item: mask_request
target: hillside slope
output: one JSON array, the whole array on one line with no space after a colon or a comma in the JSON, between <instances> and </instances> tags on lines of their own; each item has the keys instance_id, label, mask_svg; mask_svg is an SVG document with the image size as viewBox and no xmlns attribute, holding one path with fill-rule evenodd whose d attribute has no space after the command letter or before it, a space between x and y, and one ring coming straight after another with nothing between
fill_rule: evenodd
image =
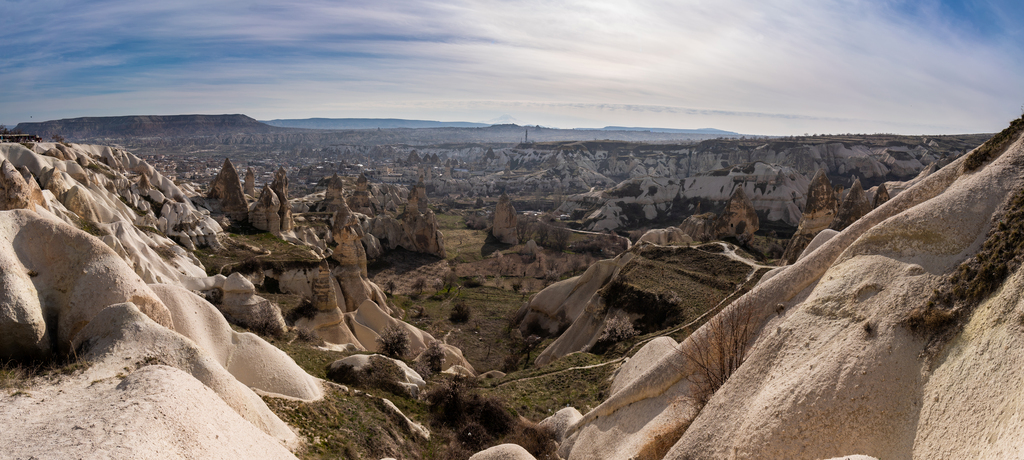
<instances>
[{"instance_id":1,"label":"hillside slope","mask_svg":"<svg viewBox=\"0 0 1024 460\"><path fill-rule=\"evenodd\" d=\"M761 283L680 344L613 385L620 389L571 428L559 451L566 458L592 458L596 455L633 458L828 458L859 454L882 458L1019 458L1024 427L1019 407L1024 347L1021 341L1022 234L1019 219L1024 203L1023 118L985 145L940 170L880 206L800 260ZM716 378L728 378L720 388L712 384Z\"/></svg>"}]
</instances>

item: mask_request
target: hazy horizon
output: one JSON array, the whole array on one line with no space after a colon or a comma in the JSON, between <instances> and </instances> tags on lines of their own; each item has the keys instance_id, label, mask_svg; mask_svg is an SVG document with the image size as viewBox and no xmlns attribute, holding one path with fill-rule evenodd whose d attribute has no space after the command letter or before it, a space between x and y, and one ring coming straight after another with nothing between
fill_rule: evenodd
<instances>
[{"instance_id":1,"label":"hazy horizon","mask_svg":"<svg viewBox=\"0 0 1024 460\"><path fill-rule=\"evenodd\" d=\"M506 115L525 124L562 128L629 126L676 129L711 128L752 135L794 135L821 133L955 134L999 131L1024 110L1023 10L1011 0L847 1L727 0L715 2L506 2L466 1L445 3L348 1L341 4L315 1L281 4L228 1L149 4L113 0L82 6L54 0L10 2L18 14L0 19L0 59L0 124L94 116L242 113L259 120L321 118L389 118L481 123Z\"/></svg>"}]
</instances>

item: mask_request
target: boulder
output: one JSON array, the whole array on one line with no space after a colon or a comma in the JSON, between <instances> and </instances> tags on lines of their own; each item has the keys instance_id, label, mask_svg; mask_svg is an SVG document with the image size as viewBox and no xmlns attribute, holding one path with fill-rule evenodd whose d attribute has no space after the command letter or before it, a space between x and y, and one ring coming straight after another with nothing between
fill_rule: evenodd
<instances>
[{"instance_id":1,"label":"boulder","mask_svg":"<svg viewBox=\"0 0 1024 460\"><path fill-rule=\"evenodd\" d=\"M538 423L539 428L551 430L555 437L555 441L560 443L563 439L566 432L569 428L582 418L582 414L578 410L573 407L565 407Z\"/></svg>"},{"instance_id":2,"label":"boulder","mask_svg":"<svg viewBox=\"0 0 1024 460\"><path fill-rule=\"evenodd\" d=\"M393 362L402 372L402 378L397 382L408 392L410 396L414 398L418 397L419 391L425 387L426 383L420 375L402 361L390 358L386 356L378 354L367 355L365 354L357 354L335 361L329 365L327 371L329 376L343 366L351 366L353 371L358 372L362 372L370 365L373 359L380 359Z\"/></svg>"},{"instance_id":3,"label":"boulder","mask_svg":"<svg viewBox=\"0 0 1024 460\"><path fill-rule=\"evenodd\" d=\"M517 216L516 211L507 194L502 194L497 203L493 217L493 222L491 230L492 236L500 242L506 244L515 245L519 243L517 233Z\"/></svg>"},{"instance_id":4,"label":"boulder","mask_svg":"<svg viewBox=\"0 0 1024 460\"><path fill-rule=\"evenodd\" d=\"M262 333L273 334L284 332L287 328L283 317L278 306L266 299L256 295L254 285L239 273L235 272L228 276L219 287L224 294L218 307L228 320L234 322L250 329L258 330Z\"/></svg>"},{"instance_id":5,"label":"boulder","mask_svg":"<svg viewBox=\"0 0 1024 460\"><path fill-rule=\"evenodd\" d=\"M248 217L248 205L244 195L237 171L228 158L225 158L222 168L210 186L210 190L206 197L210 199L218 200L220 204L220 210L230 219L234 221L245 221Z\"/></svg>"},{"instance_id":6,"label":"boulder","mask_svg":"<svg viewBox=\"0 0 1024 460\"><path fill-rule=\"evenodd\" d=\"M516 444L500 444L486 449L471 456L469 460L536 460L534 456L529 453L526 449Z\"/></svg>"},{"instance_id":7,"label":"boulder","mask_svg":"<svg viewBox=\"0 0 1024 460\"><path fill-rule=\"evenodd\" d=\"M525 255L534 255L538 254L539 248L535 240L530 239L524 246L521 253Z\"/></svg>"}]
</instances>

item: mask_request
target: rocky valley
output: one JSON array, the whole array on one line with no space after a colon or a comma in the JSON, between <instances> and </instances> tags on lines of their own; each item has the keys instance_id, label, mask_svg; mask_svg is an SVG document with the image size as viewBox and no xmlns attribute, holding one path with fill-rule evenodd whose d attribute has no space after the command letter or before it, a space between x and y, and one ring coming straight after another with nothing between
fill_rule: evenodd
<instances>
[{"instance_id":1,"label":"rocky valley","mask_svg":"<svg viewBox=\"0 0 1024 460\"><path fill-rule=\"evenodd\" d=\"M0 458L361 458L374 459L1013 458L1021 456L1024 421L1017 403L1024 350L1024 117L996 135L928 136L842 135L775 138L671 132L558 130L517 126L321 130L279 127L236 115L92 118L18 125L50 141L0 144Z\"/></svg>"}]
</instances>

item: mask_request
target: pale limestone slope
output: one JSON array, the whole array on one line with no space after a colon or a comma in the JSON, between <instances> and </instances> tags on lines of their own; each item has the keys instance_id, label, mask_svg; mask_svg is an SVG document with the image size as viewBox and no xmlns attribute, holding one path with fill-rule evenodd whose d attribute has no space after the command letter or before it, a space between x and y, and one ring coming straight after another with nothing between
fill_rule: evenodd
<instances>
[{"instance_id":1,"label":"pale limestone slope","mask_svg":"<svg viewBox=\"0 0 1024 460\"><path fill-rule=\"evenodd\" d=\"M927 300L940 276L976 252L990 225L990 217L1009 192L1019 189L1024 153L1019 140L1005 154L976 172L963 173L960 160L921 180L790 266L764 281L721 313L722 318L748 316L754 325L764 325L744 364L700 412L689 398L695 368L677 350L667 354L584 418L572 430L559 452L570 458L588 458L608 451L627 458L641 453L678 458L825 458L859 453L883 458L940 457L939 438L917 432L925 426L921 419L934 411L950 417L949 403L966 408L967 391L951 390L936 401L923 396L943 373L974 375L959 364L930 371L919 356L926 343L899 324L911 309ZM992 427L946 422L948 451L973 452ZM717 333L704 326L679 346L685 352L692 352L701 341L715 338ZM972 366L985 367L986 360L969 360ZM1000 396L1015 400L1014 391ZM1017 419L1007 414L1011 427Z\"/></svg>"}]
</instances>

